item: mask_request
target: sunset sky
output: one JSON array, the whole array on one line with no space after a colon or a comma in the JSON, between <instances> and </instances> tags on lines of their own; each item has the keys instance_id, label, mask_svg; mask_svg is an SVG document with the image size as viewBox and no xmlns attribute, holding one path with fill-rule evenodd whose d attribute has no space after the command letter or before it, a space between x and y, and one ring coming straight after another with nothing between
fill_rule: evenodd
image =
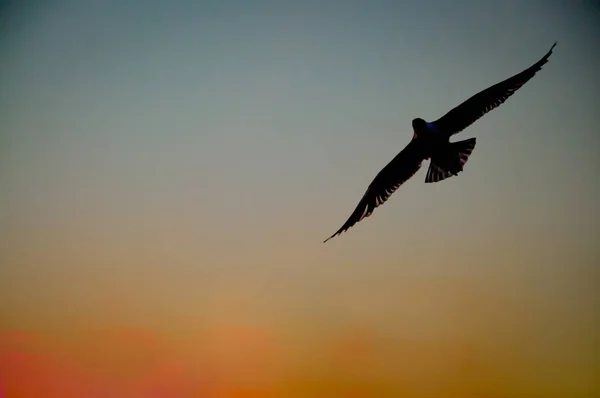
<instances>
[{"instance_id":1,"label":"sunset sky","mask_svg":"<svg viewBox=\"0 0 600 398\"><path fill-rule=\"evenodd\" d=\"M600 395L600 211L600 7L595 0L457 1L276 1L43 0L0 4L0 398L327 397L591 398ZM368 218L326 244L320 243L343 225L377 172L411 140L414 117L434 120L477 92L524 69L540 59L557 40L555 51L543 69L511 98L454 139L478 138L476 147L463 173L440 183L424 185L426 165Z\"/></svg>"}]
</instances>

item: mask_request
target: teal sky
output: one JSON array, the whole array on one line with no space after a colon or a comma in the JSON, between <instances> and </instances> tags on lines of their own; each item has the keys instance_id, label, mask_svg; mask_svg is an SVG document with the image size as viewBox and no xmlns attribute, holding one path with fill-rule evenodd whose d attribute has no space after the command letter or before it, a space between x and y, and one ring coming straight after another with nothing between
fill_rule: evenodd
<instances>
[{"instance_id":1,"label":"teal sky","mask_svg":"<svg viewBox=\"0 0 600 398\"><path fill-rule=\"evenodd\" d=\"M160 328L188 329L190 320L240 316L258 322L292 323L304 316L323 330L334 324L356 324L418 336L456 333L487 339L486 329L501 319L515 331L546 347L562 346L583 362L598 345L599 306L600 136L600 12L593 1L235 1L56 1L9 2L0 9L0 321L8 328L42 328L78 322L126 322ZM463 174L437 184L424 184L426 166L368 218L326 244L320 243L343 224L374 177L412 138L411 119L434 120L475 93L518 72L540 59L557 40L552 58L538 74L504 104L458 135L455 140L477 137L477 145ZM226 291L237 298L229 314L211 307ZM448 304L449 299L469 290L468 304ZM531 337L548 332L544 341Z\"/></svg>"}]
</instances>

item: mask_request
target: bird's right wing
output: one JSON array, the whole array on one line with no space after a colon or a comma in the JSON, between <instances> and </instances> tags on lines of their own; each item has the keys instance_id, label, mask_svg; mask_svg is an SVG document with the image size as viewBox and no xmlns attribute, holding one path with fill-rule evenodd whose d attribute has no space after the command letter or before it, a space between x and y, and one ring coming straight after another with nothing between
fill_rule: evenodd
<instances>
[{"instance_id":1,"label":"bird's right wing","mask_svg":"<svg viewBox=\"0 0 600 398\"><path fill-rule=\"evenodd\" d=\"M405 182L409 179L419 170L424 159L421 155L421 152L413 140L391 161L380 171L371 183L355 209L343 226L335 233L323 242L324 243L352 227L353 225L372 214L375 208L381 205L388 200L391 195Z\"/></svg>"},{"instance_id":2,"label":"bird's right wing","mask_svg":"<svg viewBox=\"0 0 600 398\"><path fill-rule=\"evenodd\" d=\"M444 116L433 122L436 128L451 135L455 134L463 130L490 111L498 107L534 76L548 60L556 43L554 43L546 55L533 65L519 73L476 94L448 112Z\"/></svg>"}]
</instances>

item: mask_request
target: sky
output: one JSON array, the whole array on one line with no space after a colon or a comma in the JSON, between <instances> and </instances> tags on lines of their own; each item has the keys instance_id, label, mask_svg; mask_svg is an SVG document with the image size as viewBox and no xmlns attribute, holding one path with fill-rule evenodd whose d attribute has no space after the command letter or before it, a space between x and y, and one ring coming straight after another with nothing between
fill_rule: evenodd
<instances>
[{"instance_id":1,"label":"sky","mask_svg":"<svg viewBox=\"0 0 600 398\"><path fill-rule=\"evenodd\" d=\"M599 108L600 102L600 7L595 0L476 1L234 1L34 0L0 2L0 397L207 397L443 397L590 397L600 395L600 249ZM436 119L472 95L528 67L559 42L545 67L511 98L454 138L478 138L464 173L437 184L424 184L426 165L371 216L332 241L321 243L345 222L375 175L412 139L412 118Z\"/></svg>"}]
</instances>

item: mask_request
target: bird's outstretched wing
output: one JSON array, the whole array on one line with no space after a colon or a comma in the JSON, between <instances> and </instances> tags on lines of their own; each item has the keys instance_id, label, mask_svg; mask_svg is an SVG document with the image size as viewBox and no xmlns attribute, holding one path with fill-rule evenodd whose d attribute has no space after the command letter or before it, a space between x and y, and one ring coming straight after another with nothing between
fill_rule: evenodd
<instances>
[{"instance_id":1,"label":"bird's outstretched wing","mask_svg":"<svg viewBox=\"0 0 600 398\"><path fill-rule=\"evenodd\" d=\"M323 242L324 243L352 227L354 224L371 215L375 208L383 204L400 186L414 175L419 170L424 159L416 141L413 140L393 159L380 171L371 183L356 208L342 227L330 237Z\"/></svg>"},{"instance_id":2,"label":"bird's outstretched wing","mask_svg":"<svg viewBox=\"0 0 600 398\"><path fill-rule=\"evenodd\" d=\"M536 63L523 71L478 93L465 101L461 104L448 112L439 119L433 122L437 129L451 135L455 134L463 130L487 113L506 101L515 92L535 75L547 61L557 43L555 42L545 56Z\"/></svg>"}]
</instances>

